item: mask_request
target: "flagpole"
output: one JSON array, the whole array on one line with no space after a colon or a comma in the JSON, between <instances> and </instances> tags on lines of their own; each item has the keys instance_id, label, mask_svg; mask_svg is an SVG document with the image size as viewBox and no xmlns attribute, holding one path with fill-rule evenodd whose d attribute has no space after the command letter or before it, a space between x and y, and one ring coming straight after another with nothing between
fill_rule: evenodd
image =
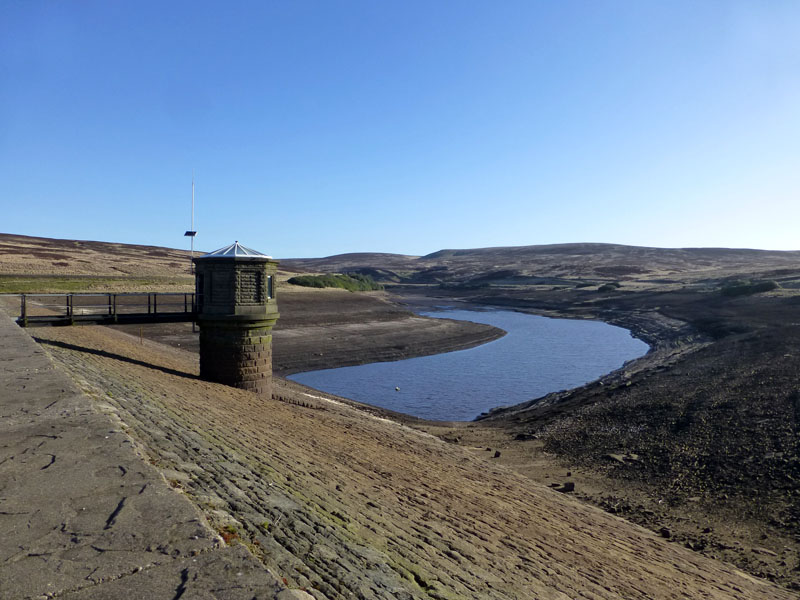
<instances>
[{"instance_id":1,"label":"flagpole","mask_svg":"<svg viewBox=\"0 0 800 600\"><path fill-rule=\"evenodd\" d=\"M195 231L194 224L194 215L195 193L194 168L192 171L192 194L191 217L191 231L194 232ZM193 249L194 235L191 236L191 249L190 253L192 261L191 271L193 274Z\"/></svg>"},{"instance_id":2,"label":"flagpole","mask_svg":"<svg viewBox=\"0 0 800 600\"><path fill-rule=\"evenodd\" d=\"M190 273L194 274L194 265L193 261L194 245L194 238L197 233L194 227L195 192L195 176L194 169L192 169L192 189L191 212L191 229L185 232L184 236L191 238L190 247L190 258L191 262L190 267Z\"/></svg>"}]
</instances>

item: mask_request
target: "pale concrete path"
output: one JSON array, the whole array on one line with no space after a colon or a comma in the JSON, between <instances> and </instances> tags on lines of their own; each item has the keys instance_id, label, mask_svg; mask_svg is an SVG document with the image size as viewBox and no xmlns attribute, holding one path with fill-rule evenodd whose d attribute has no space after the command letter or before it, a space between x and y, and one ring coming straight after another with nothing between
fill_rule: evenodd
<instances>
[{"instance_id":1,"label":"pale concrete path","mask_svg":"<svg viewBox=\"0 0 800 600\"><path fill-rule=\"evenodd\" d=\"M138 455L130 439L108 415L100 413L25 332L0 310L0 599L61 598L80 600L108 598L147 599L174 598L231 599L276 598L284 587L243 546L227 547L207 524L198 509L184 496L170 488L159 472Z\"/></svg>"}]
</instances>

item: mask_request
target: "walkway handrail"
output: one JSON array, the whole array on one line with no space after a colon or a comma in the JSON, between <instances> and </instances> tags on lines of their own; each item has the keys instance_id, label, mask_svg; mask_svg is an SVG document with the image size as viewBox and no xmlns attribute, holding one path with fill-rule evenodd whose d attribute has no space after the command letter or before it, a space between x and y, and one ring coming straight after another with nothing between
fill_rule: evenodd
<instances>
[{"instance_id":1,"label":"walkway handrail","mask_svg":"<svg viewBox=\"0 0 800 600\"><path fill-rule=\"evenodd\" d=\"M123 293L36 293L2 294L2 296L20 296L20 312L16 322L25 327L32 321L44 324L50 323L73 324L77 321L91 322L93 321L112 322L136 320L140 322L146 322L149 315L153 321L165 320L183 315L185 320L193 320L196 309L195 293L167 292L127 292ZM33 315L34 309L38 305L46 314ZM47 302L47 299L63 298L62 302Z\"/></svg>"}]
</instances>

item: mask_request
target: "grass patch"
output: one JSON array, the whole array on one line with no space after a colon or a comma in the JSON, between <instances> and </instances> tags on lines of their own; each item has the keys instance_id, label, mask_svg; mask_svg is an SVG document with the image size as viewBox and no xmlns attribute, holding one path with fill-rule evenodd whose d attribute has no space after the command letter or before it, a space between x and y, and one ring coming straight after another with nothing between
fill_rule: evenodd
<instances>
[{"instance_id":1,"label":"grass patch","mask_svg":"<svg viewBox=\"0 0 800 600\"><path fill-rule=\"evenodd\" d=\"M720 293L725 296L732 297L748 295L770 291L779 288L777 282L770 280L736 280L725 283L720 289Z\"/></svg>"},{"instance_id":2,"label":"grass patch","mask_svg":"<svg viewBox=\"0 0 800 600\"><path fill-rule=\"evenodd\" d=\"M597 291L600 292L611 292L616 290L621 287L621 284L617 282L609 282L611 283L606 283L599 287Z\"/></svg>"},{"instance_id":3,"label":"grass patch","mask_svg":"<svg viewBox=\"0 0 800 600\"><path fill-rule=\"evenodd\" d=\"M347 290L352 292L359 291L365 291L380 290L384 289L382 285L375 282L371 276L354 273L349 274L338 274L306 275L291 277L287 282L293 285L316 288L338 288Z\"/></svg>"},{"instance_id":4,"label":"grass patch","mask_svg":"<svg viewBox=\"0 0 800 600\"><path fill-rule=\"evenodd\" d=\"M227 545L232 545L242 540L241 539L238 530L234 526L230 525L226 525L218 530L220 535L223 539Z\"/></svg>"},{"instance_id":5,"label":"grass patch","mask_svg":"<svg viewBox=\"0 0 800 600\"><path fill-rule=\"evenodd\" d=\"M748 328L740 324L722 318L708 317L691 320L691 324L702 333L716 340L721 339L729 335L741 334L750 331Z\"/></svg>"}]
</instances>

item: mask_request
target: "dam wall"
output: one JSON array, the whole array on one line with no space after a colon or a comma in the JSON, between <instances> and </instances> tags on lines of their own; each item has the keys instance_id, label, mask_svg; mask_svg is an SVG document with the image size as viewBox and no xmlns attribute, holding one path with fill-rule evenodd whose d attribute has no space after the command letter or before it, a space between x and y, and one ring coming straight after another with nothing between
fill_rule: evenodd
<instances>
[{"instance_id":1,"label":"dam wall","mask_svg":"<svg viewBox=\"0 0 800 600\"><path fill-rule=\"evenodd\" d=\"M88 397L57 367L43 349L0 310L0 532L0 599L59 597L80 600L121 597L156 598L195 597L237 599L295 597L242 546L226 547L190 500L170 487L160 473L137 453L135 445L111 412L104 412L103 400Z\"/></svg>"}]
</instances>

